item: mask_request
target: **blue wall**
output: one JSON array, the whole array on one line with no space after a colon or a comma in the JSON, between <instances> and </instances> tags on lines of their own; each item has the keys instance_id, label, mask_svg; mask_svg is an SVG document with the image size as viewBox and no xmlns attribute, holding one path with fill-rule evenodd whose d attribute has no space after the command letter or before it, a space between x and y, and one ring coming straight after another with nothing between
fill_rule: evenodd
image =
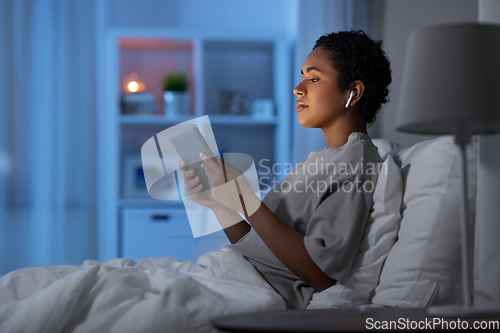
<instances>
[{"instance_id":1,"label":"blue wall","mask_svg":"<svg viewBox=\"0 0 500 333\"><path fill-rule=\"evenodd\" d=\"M238 31L272 33L283 33L293 36L297 29L298 0L248 0L244 1L226 0L148 0L144 1L130 0L107 0L107 14L106 19L109 26L131 27L159 27L180 28L190 30L211 30L217 32Z\"/></svg>"}]
</instances>

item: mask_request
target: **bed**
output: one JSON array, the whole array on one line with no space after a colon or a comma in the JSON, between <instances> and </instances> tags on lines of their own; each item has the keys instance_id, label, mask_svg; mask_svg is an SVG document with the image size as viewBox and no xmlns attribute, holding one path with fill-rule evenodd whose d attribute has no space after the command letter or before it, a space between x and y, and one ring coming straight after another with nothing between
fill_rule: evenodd
<instances>
[{"instance_id":1,"label":"bed","mask_svg":"<svg viewBox=\"0 0 500 333\"><path fill-rule=\"evenodd\" d=\"M197 263L180 261L170 257L151 258L135 262L129 259L116 259L106 263L88 260L81 267L71 266L38 267L9 273L0 279L0 332L218 332L211 324L212 319L236 314L285 310L284 300L262 278L243 257L226 248L200 256ZM419 143L407 149L395 149L391 143L384 140L374 140L385 159L374 195L374 210L364 232L362 242L349 276L344 283L335 285L313 296L308 309L375 307L426 307L432 304L461 303L458 217L460 176L459 171L459 156L451 137L446 136ZM473 168L475 155L472 150L470 164Z\"/></svg>"},{"instance_id":2,"label":"bed","mask_svg":"<svg viewBox=\"0 0 500 333\"><path fill-rule=\"evenodd\" d=\"M106 263L88 260L81 267L67 266L41 267L12 272L0 279L0 332L45 332L49 333L66 332L217 332L209 323L209 319L217 316L260 311L285 309L284 301L262 278L242 256L231 250L225 248L202 255L196 263L188 261L184 262L171 257L162 257L141 260L137 263L129 259L116 259Z\"/></svg>"}]
</instances>

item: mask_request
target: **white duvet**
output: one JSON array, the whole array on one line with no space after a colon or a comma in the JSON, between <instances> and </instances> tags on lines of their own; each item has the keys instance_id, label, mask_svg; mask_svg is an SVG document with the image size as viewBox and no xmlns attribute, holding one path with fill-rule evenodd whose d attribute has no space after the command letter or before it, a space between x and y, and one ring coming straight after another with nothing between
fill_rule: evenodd
<instances>
[{"instance_id":1,"label":"white duvet","mask_svg":"<svg viewBox=\"0 0 500 333\"><path fill-rule=\"evenodd\" d=\"M226 248L200 256L197 263L180 261L171 257L144 259L137 263L128 259L116 259L106 263L90 260L85 262L81 267L71 266L40 267L11 272L0 279L0 332L42 333L75 332L213 332L209 322L211 318L238 313L286 309L282 297L273 290L241 255Z\"/></svg>"}]
</instances>

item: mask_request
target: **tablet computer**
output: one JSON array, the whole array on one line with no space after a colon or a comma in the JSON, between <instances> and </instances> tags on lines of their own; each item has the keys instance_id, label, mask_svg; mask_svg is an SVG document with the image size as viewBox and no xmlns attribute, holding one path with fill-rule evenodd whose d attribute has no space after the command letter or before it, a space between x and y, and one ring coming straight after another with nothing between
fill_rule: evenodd
<instances>
[{"instance_id":1,"label":"tablet computer","mask_svg":"<svg viewBox=\"0 0 500 333\"><path fill-rule=\"evenodd\" d=\"M181 159L186 161L188 170L191 169L195 169L196 175L201 177L201 184L203 184L203 191L207 191L207 195L211 195L210 188L207 177L204 170L200 167L203 162L199 154L203 152L210 158L215 158L215 156L201 133L196 125L193 125L175 134L170 136L170 141L181 158Z\"/></svg>"}]
</instances>

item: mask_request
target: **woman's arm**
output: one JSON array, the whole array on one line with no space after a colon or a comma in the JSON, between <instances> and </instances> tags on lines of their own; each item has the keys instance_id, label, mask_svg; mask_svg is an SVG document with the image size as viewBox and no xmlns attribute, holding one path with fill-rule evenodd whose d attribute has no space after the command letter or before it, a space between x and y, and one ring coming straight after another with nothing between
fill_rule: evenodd
<instances>
[{"instance_id":1,"label":"woman's arm","mask_svg":"<svg viewBox=\"0 0 500 333\"><path fill-rule=\"evenodd\" d=\"M222 158L216 162L210 159L205 155L201 155L205 163L201 165L207 173L212 191L213 198L226 206L235 210L243 210L239 213L245 214L248 221L273 253L284 265L305 282L318 291L322 291L334 284L335 280L331 278L322 271L311 258L304 244L304 236L286 225L266 206L260 200L254 193L247 179L236 169L227 164L224 169ZM233 195L224 189L223 185L230 180L237 180L243 203Z\"/></svg>"},{"instance_id":2,"label":"woman's arm","mask_svg":"<svg viewBox=\"0 0 500 333\"><path fill-rule=\"evenodd\" d=\"M230 242L233 244L237 242L245 235L249 232L251 228L249 224L244 220L240 216L237 212L222 205L218 205L212 209L223 229ZM231 222L229 226L225 225L230 221L237 221L240 220L240 222L232 224Z\"/></svg>"},{"instance_id":3,"label":"woman's arm","mask_svg":"<svg viewBox=\"0 0 500 333\"><path fill-rule=\"evenodd\" d=\"M304 236L287 226L265 205L261 204L259 208L247 219L264 242L279 260L289 269L301 279L316 290L321 291L333 285L336 281L324 273L314 262L307 251L304 244Z\"/></svg>"}]
</instances>

